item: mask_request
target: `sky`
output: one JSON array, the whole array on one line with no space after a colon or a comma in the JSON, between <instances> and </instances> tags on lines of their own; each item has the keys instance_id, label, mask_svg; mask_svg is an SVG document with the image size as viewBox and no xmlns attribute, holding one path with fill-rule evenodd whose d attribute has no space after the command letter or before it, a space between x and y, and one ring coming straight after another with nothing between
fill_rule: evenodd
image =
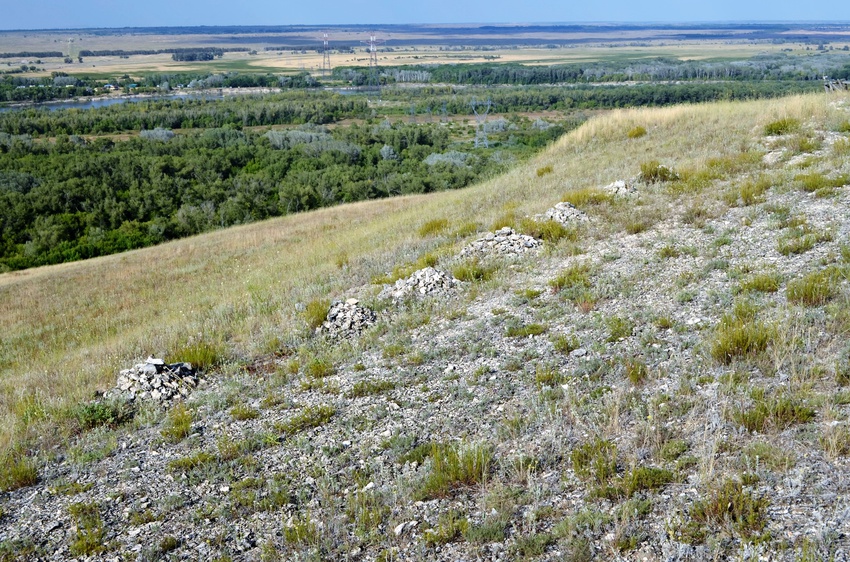
<instances>
[{"instance_id":1,"label":"sky","mask_svg":"<svg viewBox=\"0 0 850 562\"><path fill-rule=\"evenodd\" d=\"M300 25L435 23L549 23L580 22L658 22L823 21L850 22L850 3L846 0L822 0L817 2L794 0L706 0L695 2L679 0L600 0L594 1L510 0L316 0L307 2L286 0L0 0L0 29L24 29L228 25Z\"/></svg>"}]
</instances>

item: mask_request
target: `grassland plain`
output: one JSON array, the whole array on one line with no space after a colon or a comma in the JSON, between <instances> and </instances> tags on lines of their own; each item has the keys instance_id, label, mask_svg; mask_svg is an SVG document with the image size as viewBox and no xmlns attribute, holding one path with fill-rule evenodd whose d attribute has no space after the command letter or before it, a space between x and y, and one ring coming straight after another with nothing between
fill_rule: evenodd
<instances>
[{"instance_id":1,"label":"grassland plain","mask_svg":"<svg viewBox=\"0 0 850 562\"><path fill-rule=\"evenodd\" d=\"M0 552L56 559L82 555L152 560L172 556L230 559L542 559L712 560L716 559L843 560L848 554L848 353L850 103L847 95L812 95L768 101L617 111L594 118L531 161L500 177L466 190L356 204L240 227L121 255L0 276L0 366L4 494L0 499ZM208 383L176 411L140 406L132 421L83 424L79 405L114 384L116 372L150 353L175 359L206 349ZM381 312L379 323L356 340L337 343L313 335L303 314L327 299L351 296ZM425 265L484 272L453 297L388 303L377 297L382 285ZM452 257L481 232L509 224L551 239L537 255L469 264ZM562 201L572 201L590 219L557 235L523 219ZM633 177L637 193L617 198L599 187Z\"/></svg>"}]
</instances>

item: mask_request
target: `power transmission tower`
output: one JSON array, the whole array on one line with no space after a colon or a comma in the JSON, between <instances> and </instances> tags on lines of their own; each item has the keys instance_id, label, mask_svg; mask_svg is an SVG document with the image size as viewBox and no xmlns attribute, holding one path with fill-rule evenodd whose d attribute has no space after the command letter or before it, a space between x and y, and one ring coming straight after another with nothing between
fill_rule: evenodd
<instances>
[{"instance_id":1,"label":"power transmission tower","mask_svg":"<svg viewBox=\"0 0 850 562\"><path fill-rule=\"evenodd\" d=\"M489 98L485 104L480 104L474 97L471 102L471 106L476 118L477 124L475 141L474 145L476 149L482 146L489 149L489 144L486 129L486 125L487 117L492 106L492 102ZM484 106L483 112L479 112L478 106Z\"/></svg>"},{"instance_id":2,"label":"power transmission tower","mask_svg":"<svg viewBox=\"0 0 850 562\"><path fill-rule=\"evenodd\" d=\"M323 37L323 53L322 72L322 76L331 75L331 67L328 34L324 32Z\"/></svg>"},{"instance_id":3,"label":"power transmission tower","mask_svg":"<svg viewBox=\"0 0 850 562\"><path fill-rule=\"evenodd\" d=\"M380 77L378 71L378 56L377 49L378 45L384 43L384 40L378 39L376 35L370 35L369 41L362 41L360 42L368 46L370 56L369 63L369 82L368 86L373 87L379 91L380 91Z\"/></svg>"}]
</instances>

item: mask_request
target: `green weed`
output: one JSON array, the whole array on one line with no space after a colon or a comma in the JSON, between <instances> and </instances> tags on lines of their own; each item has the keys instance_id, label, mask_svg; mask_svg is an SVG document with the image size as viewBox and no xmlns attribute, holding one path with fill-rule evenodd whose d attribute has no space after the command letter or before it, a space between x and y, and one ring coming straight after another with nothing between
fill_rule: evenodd
<instances>
[{"instance_id":1,"label":"green weed","mask_svg":"<svg viewBox=\"0 0 850 562\"><path fill-rule=\"evenodd\" d=\"M172 443L178 442L188 436L191 430L192 421L192 413L185 404L181 403L173 407L167 414L165 424L160 434L168 441Z\"/></svg>"},{"instance_id":2,"label":"green weed","mask_svg":"<svg viewBox=\"0 0 850 562\"><path fill-rule=\"evenodd\" d=\"M642 126L637 126L627 131L627 137L630 139L635 139L643 137L647 134L647 130Z\"/></svg>"},{"instance_id":3,"label":"green weed","mask_svg":"<svg viewBox=\"0 0 850 562\"><path fill-rule=\"evenodd\" d=\"M276 429L287 435L291 435L326 424L333 416L336 412L334 407L327 405L321 405L319 406L310 406L306 407L287 421L275 425Z\"/></svg>"},{"instance_id":4,"label":"green weed","mask_svg":"<svg viewBox=\"0 0 850 562\"><path fill-rule=\"evenodd\" d=\"M441 219L433 219L426 222L421 226L418 232L420 237L425 237L437 235L447 230L449 226L449 221L443 218Z\"/></svg>"},{"instance_id":5,"label":"green weed","mask_svg":"<svg viewBox=\"0 0 850 562\"><path fill-rule=\"evenodd\" d=\"M430 458L431 464L429 473L415 494L416 499L429 499L445 497L453 490L460 487L471 486L484 482L489 472L492 459L492 452L488 447L481 445L440 445L436 444L431 447Z\"/></svg>"},{"instance_id":6,"label":"green weed","mask_svg":"<svg viewBox=\"0 0 850 562\"><path fill-rule=\"evenodd\" d=\"M766 125L764 129L764 134L770 136L782 135L796 131L800 129L801 124L799 120L794 118L784 118L773 122Z\"/></svg>"}]
</instances>

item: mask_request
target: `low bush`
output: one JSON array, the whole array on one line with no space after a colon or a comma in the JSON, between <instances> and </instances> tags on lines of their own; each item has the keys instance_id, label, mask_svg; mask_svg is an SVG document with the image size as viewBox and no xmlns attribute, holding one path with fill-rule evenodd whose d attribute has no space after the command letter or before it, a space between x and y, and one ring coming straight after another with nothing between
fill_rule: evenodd
<instances>
[{"instance_id":1,"label":"low bush","mask_svg":"<svg viewBox=\"0 0 850 562\"><path fill-rule=\"evenodd\" d=\"M617 448L612 442L598 438L592 441L584 444L573 450L570 456L571 463L574 471L579 478L601 486L617 474Z\"/></svg>"},{"instance_id":2,"label":"low bush","mask_svg":"<svg viewBox=\"0 0 850 562\"><path fill-rule=\"evenodd\" d=\"M760 273L752 276L739 283L738 290L742 292L755 292L772 293L777 291L780 287L782 279L778 273Z\"/></svg>"},{"instance_id":3,"label":"low bush","mask_svg":"<svg viewBox=\"0 0 850 562\"><path fill-rule=\"evenodd\" d=\"M647 130L642 126L637 126L627 131L627 137L630 139L635 139L643 137L647 134Z\"/></svg>"},{"instance_id":4,"label":"low bush","mask_svg":"<svg viewBox=\"0 0 850 562\"><path fill-rule=\"evenodd\" d=\"M733 311L724 315L715 331L711 345L711 355L717 361L727 365L737 358L753 357L765 351L773 340L775 336L775 328L755 319L755 310L743 303L739 303Z\"/></svg>"}]
</instances>

